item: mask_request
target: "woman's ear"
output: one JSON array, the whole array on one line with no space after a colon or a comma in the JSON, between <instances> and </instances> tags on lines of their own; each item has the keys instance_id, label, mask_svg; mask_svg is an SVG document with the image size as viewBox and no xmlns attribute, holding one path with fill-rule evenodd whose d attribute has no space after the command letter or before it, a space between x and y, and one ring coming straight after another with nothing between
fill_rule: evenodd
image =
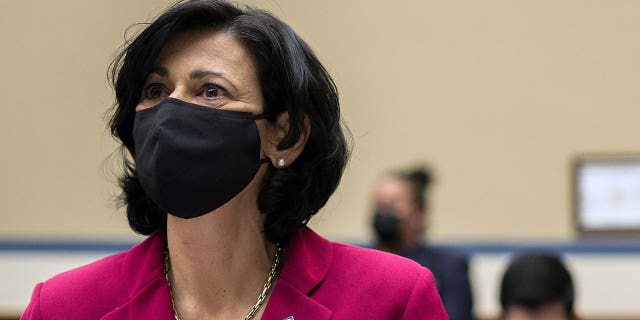
<instances>
[{"instance_id":1,"label":"woman's ear","mask_svg":"<svg viewBox=\"0 0 640 320\"><path fill-rule=\"evenodd\" d=\"M310 119L305 114L304 121L304 126L298 139L294 144L294 145L286 149L277 149L280 143L289 132L290 128L290 118L288 112L282 112L277 117L275 121L267 125L267 133L268 137L266 145L263 145L263 149L265 153L270 159L274 167L279 168L284 168L292 164L302 152L310 133Z\"/></svg>"}]
</instances>

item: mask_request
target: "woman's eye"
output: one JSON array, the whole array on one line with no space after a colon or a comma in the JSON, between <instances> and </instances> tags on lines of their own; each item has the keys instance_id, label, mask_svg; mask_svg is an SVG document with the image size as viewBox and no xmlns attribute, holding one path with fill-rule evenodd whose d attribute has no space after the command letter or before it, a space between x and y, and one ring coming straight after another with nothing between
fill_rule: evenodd
<instances>
[{"instance_id":1,"label":"woman's eye","mask_svg":"<svg viewBox=\"0 0 640 320\"><path fill-rule=\"evenodd\" d=\"M202 86L202 95L207 98L219 98L223 96L224 96L225 90L225 89L215 84L211 83L208 83Z\"/></svg>"},{"instance_id":2,"label":"woman's eye","mask_svg":"<svg viewBox=\"0 0 640 320\"><path fill-rule=\"evenodd\" d=\"M165 97L166 94L164 89L162 85L158 84L152 84L148 86L147 86L144 91L144 99L157 100Z\"/></svg>"}]
</instances>

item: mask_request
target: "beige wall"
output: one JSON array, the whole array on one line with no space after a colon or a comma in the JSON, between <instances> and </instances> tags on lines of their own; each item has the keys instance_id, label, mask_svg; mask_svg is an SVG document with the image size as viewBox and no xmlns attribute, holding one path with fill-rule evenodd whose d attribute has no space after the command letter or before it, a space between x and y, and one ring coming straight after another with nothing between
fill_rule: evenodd
<instances>
[{"instance_id":1,"label":"beige wall","mask_svg":"<svg viewBox=\"0 0 640 320\"><path fill-rule=\"evenodd\" d=\"M272 10L290 24L312 45L335 78L340 89L343 112L354 138L353 157L338 192L312 224L325 235L337 239L358 240L368 236L368 197L377 174L388 168L424 160L437 170L431 233L436 239L505 239L562 240L572 238L569 162L573 154L585 152L639 152L640 84L640 1L342 1L256 0L251 3ZM115 147L105 128L104 112L113 100L106 79L107 66L128 25L153 18L169 1L133 0L35 2L0 1L0 71L0 97L0 144L4 150L0 162L1 235L15 237L130 237L123 213L115 209L110 198L115 194L112 169L116 161L103 161Z\"/></svg>"}]
</instances>

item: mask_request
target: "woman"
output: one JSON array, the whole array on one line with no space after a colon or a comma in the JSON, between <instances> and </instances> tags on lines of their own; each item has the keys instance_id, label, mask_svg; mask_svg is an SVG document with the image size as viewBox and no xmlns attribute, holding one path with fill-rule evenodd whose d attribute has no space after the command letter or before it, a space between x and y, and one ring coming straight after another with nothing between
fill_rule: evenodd
<instances>
[{"instance_id":1,"label":"woman","mask_svg":"<svg viewBox=\"0 0 640 320\"><path fill-rule=\"evenodd\" d=\"M431 183L431 174L426 168L417 168L412 170L391 172L382 177L375 187L374 195L375 209L373 216L373 225L377 238L376 248L409 258L428 268L433 272L441 298L451 320L468 320L473 319L472 302L472 292L469 277L467 258L445 249L431 247L422 243L425 231L425 222L429 214L429 203L426 192Z\"/></svg>"},{"instance_id":2,"label":"woman","mask_svg":"<svg viewBox=\"0 0 640 320\"><path fill-rule=\"evenodd\" d=\"M431 319L447 319L429 270L402 258L326 241L305 226L336 188L347 160L347 148L340 124L339 104L334 83L308 46L287 25L264 11L236 6L221 0L179 2L160 16L131 42L112 66L117 101L110 124L113 133L129 154L121 184L129 222L134 231L150 236L130 250L63 274L37 285L23 319Z\"/></svg>"}]
</instances>

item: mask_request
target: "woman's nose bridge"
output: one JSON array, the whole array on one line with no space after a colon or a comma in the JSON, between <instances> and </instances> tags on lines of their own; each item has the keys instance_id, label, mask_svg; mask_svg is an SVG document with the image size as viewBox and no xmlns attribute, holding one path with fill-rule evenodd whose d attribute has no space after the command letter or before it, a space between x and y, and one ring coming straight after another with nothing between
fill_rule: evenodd
<instances>
[{"instance_id":1,"label":"woman's nose bridge","mask_svg":"<svg viewBox=\"0 0 640 320\"><path fill-rule=\"evenodd\" d=\"M179 84L174 87L173 91L169 94L169 97L173 98L187 102L190 102L191 98L189 94L188 88L185 84Z\"/></svg>"},{"instance_id":2,"label":"woman's nose bridge","mask_svg":"<svg viewBox=\"0 0 640 320\"><path fill-rule=\"evenodd\" d=\"M180 100L184 101L188 101L189 97L187 93L187 90L184 85L177 85L169 95L169 97Z\"/></svg>"}]
</instances>

